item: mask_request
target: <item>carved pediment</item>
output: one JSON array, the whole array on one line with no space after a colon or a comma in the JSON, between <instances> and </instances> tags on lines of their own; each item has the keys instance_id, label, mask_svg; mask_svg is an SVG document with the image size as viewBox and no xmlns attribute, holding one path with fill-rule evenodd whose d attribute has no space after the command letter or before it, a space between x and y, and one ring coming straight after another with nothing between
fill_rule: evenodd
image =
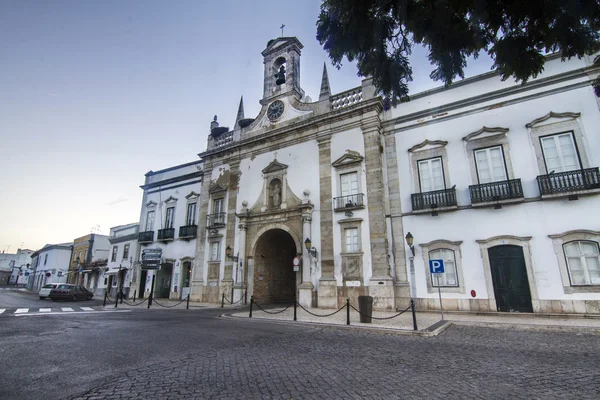
<instances>
[{"instance_id":1,"label":"carved pediment","mask_svg":"<svg viewBox=\"0 0 600 400\"><path fill-rule=\"evenodd\" d=\"M364 159L359 153L355 151L348 150L345 154L332 163L332 166L336 168L354 165L362 163Z\"/></svg>"},{"instance_id":2,"label":"carved pediment","mask_svg":"<svg viewBox=\"0 0 600 400\"><path fill-rule=\"evenodd\" d=\"M437 140L429 141L431 140L425 139L423 142L416 145L410 148L408 151L412 153L413 152L430 148L439 147L445 147L448 143L447 141Z\"/></svg>"},{"instance_id":3,"label":"carved pediment","mask_svg":"<svg viewBox=\"0 0 600 400\"><path fill-rule=\"evenodd\" d=\"M216 184L213 184L209 190L210 195L211 194L221 192L223 192L227 190L227 188L215 183Z\"/></svg>"},{"instance_id":4,"label":"carved pediment","mask_svg":"<svg viewBox=\"0 0 600 400\"><path fill-rule=\"evenodd\" d=\"M279 162L276 160L274 160L265 168L262 171L263 174L276 172L286 170L288 167L288 165L283 164Z\"/></svg>"},{"instance_id":5,"label":"carved pediment","mask_svg":"<svg viewBox=\"0 0 600 400\"><path fill-rule=\"evenodd\" d=\"M173 203L177 201L178 199L172 196L171 196L164 201L166 203Z\"/></svg>"},{"instance_id":6,"label":"carved pediment","mask_svg":"<svg viewBox=\"0 0 600 400\"><path fill-rule=\"evenodd\" d=\"M151 208L156 207L157 203L153 201L150 201L145 204L146 209L147 208Z\"/></svg>"},{"instance_id":7,"label":"carved pediment","mask_svg":"<svg viewBox=\"0 0 600 400\"><path fill-rule=\"evenodd\" d=\"M492 135L501 134L506 134L509 130L508 128L496 127L489 127L483 126L482 128L477 131L471 133L461 139L464 141L468 141L481 137L483 137L490 136L485 134L489 134L494 134Z\"/></svg>"},{"instance_id":8,"label":"carved pediment","mask_svg":"<svg viewBox=\"0 0 600 400\"><path fill-rule=\"evenodd\" d=\"M536 119L527 124L526 125L527 128L531 128L538 124L542 123L549 119L553 118L558 119L574 119L578 118L581 114L581 113L566 112L562 113L557 113L550 111L552 112L550 112L544 116Z\"/></svg>"},{"instance_id":9,"label":"carved pediment","mask_svg":"<svg viewBox=\"0 0 600 400\"><path fill-rule=\"evenodd\" d=\"M193 191L192 191L187 195L185 196L187 200L191 199L195 199L199 197L201 195Z\"/></svg>"}]
</instances>

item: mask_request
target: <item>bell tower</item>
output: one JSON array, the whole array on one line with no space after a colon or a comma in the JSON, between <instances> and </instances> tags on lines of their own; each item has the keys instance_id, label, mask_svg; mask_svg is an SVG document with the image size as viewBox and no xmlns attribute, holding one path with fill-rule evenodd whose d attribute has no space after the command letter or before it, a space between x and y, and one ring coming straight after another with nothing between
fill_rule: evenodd
<instances>
[{"instance_id":1,"label":"bell tower","mask_svg":"<svg viewBox=\"0 0 600 400\"><path fill-rule=\"evenodd\" d=\"M266 49L261 52L264 58L264 93L261 102L263 105L268 103L272 98L289 93L295 95L299 100L304 96L304 92L300 86L300 63L301 49L304 47L296 37L279 37L268 42Z\"/></svg>"}]
</instances>

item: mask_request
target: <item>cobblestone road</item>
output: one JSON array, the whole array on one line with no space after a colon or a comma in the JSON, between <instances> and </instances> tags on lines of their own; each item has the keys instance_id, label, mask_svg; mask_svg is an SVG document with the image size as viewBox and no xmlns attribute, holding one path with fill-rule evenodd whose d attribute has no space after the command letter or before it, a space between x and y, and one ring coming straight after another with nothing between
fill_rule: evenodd
<instances>
[{"instance_id":1,"label":"cobblestone road","mask_svg":"<svg viewBox=\"0 0 600 400\"><path fill-rule=\"evenodd\" d=\"M401 336L325 328L301 328L291 333L267 334L249 341L241 331L238 338L208 349L192 350L187 357L163 364L132 370L95 388L75 399L79 400L106 399L397 399L429 398L540 399L600 399L600 336L580 334L453 326L435 338Z\"/></svg>"}]
</instances>

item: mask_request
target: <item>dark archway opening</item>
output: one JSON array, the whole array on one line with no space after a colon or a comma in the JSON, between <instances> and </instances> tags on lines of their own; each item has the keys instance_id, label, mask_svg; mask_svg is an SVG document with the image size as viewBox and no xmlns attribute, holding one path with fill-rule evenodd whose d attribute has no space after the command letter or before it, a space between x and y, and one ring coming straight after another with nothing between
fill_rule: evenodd
<instances>
[{"instance_id":1,"label":"dark archway opening","mask_svg":"<svg viewBox=\"0 0 600 400\"><path fill-rule=\"evenodd\" d=\"M257 242L254 259L255 264L254 271L254 288L253 292L255 300L260 303L282 303L291 302L295 300L296 280L296 274L293 270L293 259L297 253L296 244L290 234L283 230L279 229L273 229L264 233Z\"/></svg>"}]
</instances>

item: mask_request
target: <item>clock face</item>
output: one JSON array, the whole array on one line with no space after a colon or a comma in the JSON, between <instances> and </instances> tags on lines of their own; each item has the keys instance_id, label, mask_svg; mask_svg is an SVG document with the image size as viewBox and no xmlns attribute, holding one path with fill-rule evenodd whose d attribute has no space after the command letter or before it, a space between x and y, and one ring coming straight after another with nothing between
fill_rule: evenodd
<instances>
[{"instance_id":1,"label":"clock face","mask_svg":"<svg viewBox=\"0 0 600 400\"><path fill-rule=\"evenodd\" d=\"M268 118L272 121L274 121L281 117L283 113L284 109L284 104L281 100L277 100L270 104L268 108L267 113Z\"/></svg>"}]
</instances>

